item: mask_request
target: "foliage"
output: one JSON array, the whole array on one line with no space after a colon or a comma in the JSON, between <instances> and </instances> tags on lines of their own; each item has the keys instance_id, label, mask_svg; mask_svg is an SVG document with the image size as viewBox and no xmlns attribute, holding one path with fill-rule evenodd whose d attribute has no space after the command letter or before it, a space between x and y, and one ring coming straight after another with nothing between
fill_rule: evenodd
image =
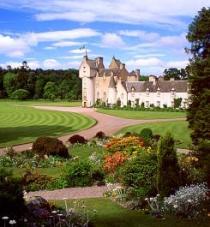
<instances>
[{"instance_id":1,"label":"foliage","mask_svg":"<svg viewBox=\"0 0 210 227\"><path fill-rule=\"evenodd\" d=\"M170 80L172 78L176 80L184 80L188 78L188 71L186 69L180 68L182 69L174 68L168 68L170 69L165 69L163 74L164 78L164 80Z\"/></svg>"},{"instance_id":2,"label":"foliage","mask_svg":"<svg viewBox=\"0 0 210 227\"><path fill-rule=\"evenodd\" d=\"M183 98L175 98L174 101L174 108L180 108L181 107L182 99Z\"/></svg>"},{"instance_id":3,"label":"foliage","mask_svg":"<svg viewBox=\"0 0 210 227\"><path fill-rule=\"evenodd\" d=\"M167 133L166 135L159 140L158 147L158 160L157 181L157 185L158 191L161 197L168 196L172 193L174 193L176 190L180 185L180 169L179 167L175 149L174 146L174 140L170 133Z\"/></svg>"},{"instance_id":4,"label":"foliage","mask_svg":"<svg viewBox=\"0 0 210 227\"><path fill-rule=\"evenodd\" d=\"M68 186L74 187L77 186L88 186L92 185L93 181L92 176L92 165L87 161L74 161L76 162L71 162L66 166L65 171L65 176L64 176L67 182Z\"/></svg>"},{"instance_id":5,"label":"foliage","mask_svg":"<svg viewBox=\"0 0 210 227\"><path fill-rule=\"evenodd\" d=\"M57 138L47 137L38 137L34 143L33 142L32 150L41 157L44 157L45 155L49 156L50 155L54 156L55 155L60 156L66 158L68 158L69 157L68 150L65 146L62 141L58 140Z\"/></svg>"},{"instance_id":6,"label":"foliage","mask_svg":"<svg viewBox=\"0 0 210 227\"><path fill-rule=\"evenodd\" d=\"M132 152L142 148L144 146L144 142L143 139L137 136L136 136L130 135L132 136L124 137L114 137L109 140L108 141L105 145L104 145L108 152L115 153L113 152L121 151L129 153L133 153Z\"/></svg>"},{"instance_id":7,"label":"foliage","mask_svg":"<svg viewBox=\"0 0 210 227\"><path fill-rule=\"evenodd\" d=\"M16 74L9 72L8 72L4 75L3 80L3 85L6 91L8 96L10 97L12 93L16 90L15 86Z\"/></svg>"},{"instance_id":8,"label":"foliage","mask_svg":"<svg viewBox=\"0 0 210 227\"><path fill-rule=\"evenodd\" d=\"M156 186L155 182L157 169L157 158L155 154L149 153L146 151L141 153L140 153L134 158L130 160L121 168L120 175L120 179L123 184L127 187L131 187L130 191L131 197L138 197L143 198L146 196L152 196L156 194Z\"/></svg>"},{"instance_id":9,"label":"foliage","mask_svg":"<svg viewBox=\"0 0 210 227\"><path fill-rule=\"evenodd\" d=\"M105 171L105 172L110 173L114 173L117 168L118 167L124 164L127 159L127 155L121 152L118 151L110 155L105 156L104 159L104 163L103 167Z\"/></svg>"},{"instance_id":10,"label":"foliage","mask_svg":"<svg viewBox=\"0 0 210 227\"><path fill-rule=\"evenodd\" d=\"M106 134L102 131L100 131L96 133L95 137L101 139L105 139L106 138Z\"/></svg>"},{"instance_id":11,"label":"foliage","mask_svg":"<svg viewBox=\"0 0 210 227\"><path fill-rule=\"evenodd\" d=\"M76 134L76 135L71 136L68 141L72 144L74 144L78 143L83 144L87 143L87 140L82 136Z\"/></svg>"},{"instance_id":12,"label":"foliage","mask_svg":"<svg viewBox=\"0 0 210 227\"><path fill-rule=\"evenodd\" d=\"M58 96L57 95L58 90L55 82L53 82L49 81L49 83L48 81L44 87L44 93L43 97L46 99L52 100L56 100L54 99Z\"/></svg>"},{"instance_id":13,"label":"foliage","mask_svg":"<svg viewBox=\"0 0 210 227\"><path fill-rule=\"evenodd\" d=\"M23 213L25 209L22 187L21 186L19 180L13 178L12 174L13 173L8 171L5 169L0 169L0 205L1 203L0 210L0 216L9 216L14 218L14 217L19 215Z\"/></svg>"},{"instance_id":14,"label":"foliage","mask_svg":"<svg viewBox=\"0 0 210 227\"><path fill-rule=\"evenodd\" d=\"M54 179L46 175L42 175L36 172L32 173L34 172L27 171L24 175L21 181L21 183L26 191L31 191L46 190Z\"/></svg>"},{"instance_id":15,"label":"foliage","mask_svg":"<svg viewBox=\"0 0 210 227\"><path fill-rule=\"evenodd\" d=\"M203 141L201 140L209 140L210 136L210 127L209 123L210 113L210 44L209 40L210 30L210 8L203 8L194 19L192 23L190 24L189 29L187 36L188 41L190 42L191 46L188 50L193 56L190 62L190 79L189 77L190 86L191 100L188 112L187 118L189 122L189 125L192 130L192 139L194 144L197 145Z\"/></svg>"},{"instance_id":16,"label":"foliage","mask_svg":"<svg viewBox=\"0 0 210 227\"><path fill-rule=\"evenodd\" d=\"M12 99L23 100L27 99L29 96L30 95L28 91L24 89L19 89L15 91L11 94L11 97Z\"/></svg>"},{"instance_id":17,"label":"foliage","mask_svg":"<svg viewBox=\"0 0 210 227\"><path fill-rule=\"evenodd\" d=\"M164 211L165 213L183 217L188 218L196 218L200 215L205 215L207 214L207 210L205 209L205 205L207 202L208 198L207 194L208 190L206 185L204 184L199 184L197 185L192 185L179 188L179 190L175 192L175 194L168 197L164 198Z\"/></svg>"},{"instance_id":18,"label":"foliage","mask_svg":"<svg viewBox=\"0 0 210 227\"><path fill-rule=\"evenodd\" d=\"M24 151L26 152L16 153L13 155L12 156L8 154L1 156L0 157L0 167L4 167L21 168L31 169L32 168L44 168L61 167L66 161L66 159L61 158L63 157L55 156L51 156L43 158L40 158L40 156L36 154L33 153L35 152L28 151Z\"/></svg>"},{"instance_id":19,"label":"foliage","mask_svg":"<svg viewBox=\"0 0 210 227\"><path fill-rule=\"evenodd\" d=\"M143 128L140 133L140 136L146 140L148 140L152 138L153 134L152 130L149 128Z\"/></svg>"}]
</instances>

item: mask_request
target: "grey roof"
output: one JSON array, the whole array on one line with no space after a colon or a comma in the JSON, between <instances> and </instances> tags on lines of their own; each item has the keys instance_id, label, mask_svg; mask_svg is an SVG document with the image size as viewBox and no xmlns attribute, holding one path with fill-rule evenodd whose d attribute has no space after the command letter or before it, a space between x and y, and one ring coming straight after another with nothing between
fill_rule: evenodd
<instances>
[{"instance_id":1,"label":"grey roof","mask_svg":"<svg viewBox=\"0 0 210 227\"><path fill-rule=\"evenodd\" d=\"M91 67L89 68L96 69L96 60L92 60L87 58L86 60L87 64Z\"/></svg>"},{"instance_id":2,"label":"grey roof","mask_svg":"<svg viewBox=\"0 0 210 227\"><path fill-rule=\"evenodd\" d=\"M116 83L113 76L111 76L109 84L109 88L116 88Z\"/></svg>"},{"instance_id":3,"label":"grey roof","mask_svg":"<svg viewBox=\"0 0 210 227\"><path fill-rule=\"evenodd\" d=\"M187 81L185 80L166 81L159 80L161 81L156 81L158 82L154 84L153 82L149 81L140 81L132 82L130 81L126 82L126 87L128 92L132 92L132 88L134 88L135 92L145 92L149 89L150 92L157 92L158 89L160 89L160 92L170 92L173 88L175 92L187 92Z\"/></svg>"},{"instance_id":4,"label":"grey roof","mask_svg":"<svg viewBox=\"0 0 210 227\"><path fill-rule=\"evenodd\" d=\"M122 70L116 68L114 69L104 69L100 70L99 75L100 76L104 76L105 73L105 76L111 76L111 75L115 76L119 76L120 75L120 71Z\"/></svg>"}]
</instances>

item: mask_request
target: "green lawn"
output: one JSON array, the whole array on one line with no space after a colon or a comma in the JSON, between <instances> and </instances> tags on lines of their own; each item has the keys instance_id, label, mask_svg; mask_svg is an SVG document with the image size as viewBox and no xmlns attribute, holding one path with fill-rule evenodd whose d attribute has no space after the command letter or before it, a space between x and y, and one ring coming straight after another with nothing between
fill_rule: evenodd
<instances>
[{"instance_id":1,"label":"green lawn","mask_svg":"<svg viewBox=\"0 0 210 227\"><path fill-rule=\"evenodd\" d=\"M14 103L20 105L24 105L33 106L38 105L42 106L40 105L49 106L61 106L68 107L81 106L81 101L74 101L70 102L66 101L51 101L42 99L34 100L17 101L8 99L3 99L5 100L0 100L0 103L5 101L10 103Z\"/></svg>"},{"instance_id":2,"label":"green lawn","mask_svg":"<svg viewBox=\"0 0 210 227\"><path fill-rule=\"evenodd\" d=\"M86 128L90 127L96 123L95 120L89 118L85 116L74 113L63 112L55 111L51 111L35 109L27 105L31 105L32 104L22 105L26 102L20 102L0 101L0 147L10 146L12 145L25 143L33 141L40 136L58 136L77 131Z\"/></svg>"},{"instance_id":3,"label":"green lawn","mask_svg":"<svg viewBox=\"0 0 210 227\"><path fill-rule=\"evenodd\" d=\"M97 111L102 113L115 116L124 118L137 119L163 119L168 118L166 119L175 118L182 118L186 117L186 113L184 112L178 112L154 111L148 111L126 110L122 110L104 109L97 109Z\"/></svg>"},{"instance_id":4,"label":"green lawn","mask_svg":"<svg viewBox=\"0 0 210 227\"><path fill-rule=\"evenodd\" d=\"M100 198L96 199L87 199L83 200L87 210L90 211L90 215L95 208L97 210L95 218L92 219L96 227L153 227L184 227L188 226L193 227L206 227L210 225L209 219L200 223L194 220L193 221L187 220L181 220L175 217L168 217L164 220L157 219L149 215L146 215L141 212L129 210L121 207L117 204L108 199L104 198ZM65 208L64 201L51 201L61 207ZM73 207L73 203L74 199L67 202L69 208Z\"/></svg>"},{"instance_id":5,"label":"green lawn","mask_svg":"<svg viewBox=\"0 0 210 227\"><path fill-rule=\"evenodd\" d=\"M154 123L150 123L138 125L131 126L124 128L117 133L118 134L123 134L127 132L131 132L140 133L143 128L151 128L154 134L164 135L169 130L177 141L176 146L180 148L188 148L192 143L190 135L190 130L188 127L188 122L184 121L175 121L173 122L166 122Z\"/></svg>"}]
</instances>

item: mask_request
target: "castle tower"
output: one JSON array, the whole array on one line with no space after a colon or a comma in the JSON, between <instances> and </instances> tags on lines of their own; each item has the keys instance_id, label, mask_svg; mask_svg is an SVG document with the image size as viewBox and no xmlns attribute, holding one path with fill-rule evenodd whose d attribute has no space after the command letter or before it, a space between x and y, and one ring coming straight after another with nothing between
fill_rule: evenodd
<instances>
[{"instance_id":1,"label":"castle tower","mask_svg":"<svg viewBox=\"0 0 210 227\"><path fill-rule=\"evenodd\" d=\"M79 68L79 76L82 80L82 106L85 107L92 107L95 103L95 79L97 71L97 65L96 60L92 60L88 59L88 56L84 56L81 64Z\"/></svg>"},{"instance_id":2,"label":"castle tower","mask_svg":"<svg viewBox=\"0 0 210 227\"><path fill-rule=\"evenodd\" d=\"M108 89L108 104L112 105L111 106L115 104L116 102L117 91L116 87L116 83L114 79L113 73L112 73L109 84Z\"/></svg>"}]
</instances>

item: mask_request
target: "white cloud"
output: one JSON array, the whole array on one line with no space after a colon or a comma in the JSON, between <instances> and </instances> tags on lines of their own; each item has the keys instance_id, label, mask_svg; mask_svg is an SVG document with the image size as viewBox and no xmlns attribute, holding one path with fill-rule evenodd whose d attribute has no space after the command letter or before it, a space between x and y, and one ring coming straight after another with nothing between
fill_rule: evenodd
<instances>
[{"instance_id":1,"label":"white cloud","mask_svg":"<svg viewBox=\"0 0 210 227\"><path fill-rule=\"evenodd\" d=\"M83 54L87 52L88 53L92 52L91 51L90 49L72 49L74 50L70 50L69 52L75 54Z\"/></svg>"},{"instance_id":2,"label":"white cloud","mask_svg":"<svg viewBox=\"0 0 210 227\"><path fill-rule=\"evenodd\" d=\"M57 42L55 43L54 43L54 47L65 46L72 44L70 45L79 45L80 43L81 42L72 41L72 40L89 37L98 36L101 34L92 29L88 28L81 28L77 29L68 30L60 31L55 31L36 33L35 32L19 34L17 35L4 35L0 34L0 54L2 54L11 57L23 57L26 53L30 52L33 46L37 46L40 42ZM48 46L44 48L47 49L52 49L53 47Z\"/></svg>"},{"instance_id":3,"label":"white cloud","mask_svg":"<svg viewBox=\"0 0 210 227\"><path fill-rule=\"evenodd\" d=\"M57 60L53 59L47 59L45 60L44 60L42 64L44 69L61 69L62 67L62 66Z\"/></svg>"},{"instance_id":4,"label":"white cloud","mask_svg":"<svg viewBox=\"0 0 210 227\"><path fill-rule=\"evenodd\" d=\"M101 46L104 47L108 47L113 48L113 47L117 48L121 48L125 46L125 44L121 37L121 36L118 35L114 33L105 33L102 37Z\"/></svg>"},{"instance_id":5,"label":"white cloud","mask_svg":"<svg viewBox=\"0 0 210 227\"><path fill-rule=\"evenodd\" d=\"M157 33L152 32L148 32L141 30L123 30L119 31L119 34L125 36L132 37L136 37L140 39L141 40L152 41L156 40L160 38L160 35Z\"/></svg>"},{"instance_id":6,"label":"white cloud","mask_svg":"<svg viewBox=\"0 0 210 227\"><path fill-rule=\"evenodd\" d=\"M167 62L166 67L167 65L167 68L175 67L176 68L185 68L189 63L189 61L184 60L182 61L171 61Z\"/></svg>"},{"instance_id":7,"label":"white cloud","mask_svg":"<svg viewBox=\"0 0 210 227\"><path fill-rule=\"evenodd\" d=\"M72 41L61 41L59 42L58 42L51 44L55 47L66 47L77 46L85 44L84 43Z\"/></svg>"},{"instance_id":8,"label":"white cloud","mask_svg":"<svg viewBox=\"0 0 210 227\"><path fill-rule=\"evenodd\" d=\"M195 15L198 10L205 6L209 8L210 0L201 0L197 1L185 0L160 0L156 1L152 0L141 1L137 0L131 0L127 1L121 0L92 0L91 2L88 0L79 1L57 0L35 0L37 1L29 0L16 0L15 2L11 0L5 0L0 2L0 6L3 7L31 9L35 13L38 20L62 20L60 19L83 22L103 21L125 23L140 24L138 23L146 24L175 25L183 26L186 22L176 16L186 16L191 17Z\"/></svg>"}]
</instances>

